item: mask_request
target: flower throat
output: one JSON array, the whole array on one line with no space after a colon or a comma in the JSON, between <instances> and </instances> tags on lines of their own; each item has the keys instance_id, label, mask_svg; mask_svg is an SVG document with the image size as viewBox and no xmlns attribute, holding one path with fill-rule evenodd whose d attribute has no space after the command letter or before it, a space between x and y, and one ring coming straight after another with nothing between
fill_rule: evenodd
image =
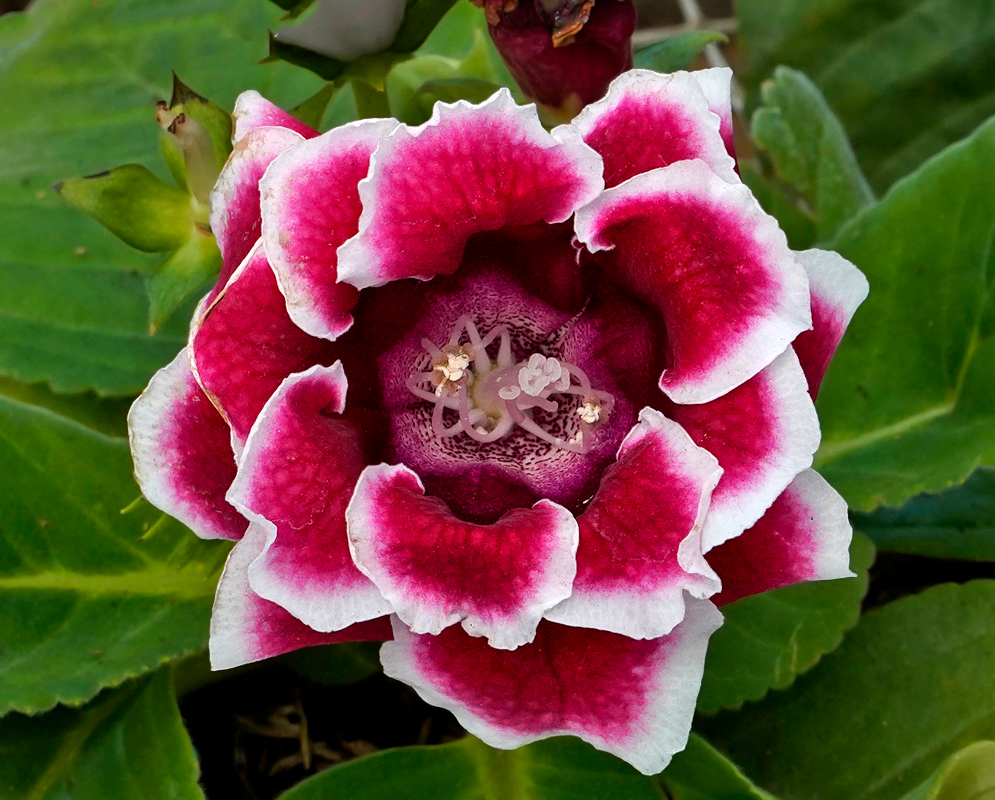
<instances>
[{"instance_id":1,"label":"flower throat","mask_svg":"<svg viewBox=\"0 0 995 800\"><path fill-rule=\"evenodd\" d=\"M512 352L511 330L505 325L499 325L483 336L470 316L464 315L456 321L448 343L438 346L427 338L421 341L428 357L428 369L422 366L409 376L405 385L415 396L434 404L431 429L442 439L464 434L481 443L495 442L519 427L560 449L581 454L587 453L594 446L594 431L608 419L614 404L613 395L593 388L587 375L576 365L535 352L523 361L516 361ZM576 431L570 438L557 437L533 418L536 410L558 416L574 414L573 425L563 425ZM444 412L448 409L457 413L459 419L447 425ZM497 354L492 357L487 351L497 341Z\"/></svg>"}]
</instances>

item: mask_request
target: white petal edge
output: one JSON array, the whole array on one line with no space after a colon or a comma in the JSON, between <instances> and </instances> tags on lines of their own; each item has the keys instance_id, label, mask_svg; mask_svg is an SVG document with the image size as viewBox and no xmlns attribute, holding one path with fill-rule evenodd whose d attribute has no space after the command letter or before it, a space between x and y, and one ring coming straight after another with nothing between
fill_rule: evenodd
<instances>
[{"instance_id":1,"label":"white petal edge","mask_svg":"<svg viewBox=\"0 0 995 800\"><path fill-rule=\"evenodd\" d=\"M721 589L720 579L704 558L702 547L702 526L706 518L712 494L722 475L722 470L714 456L694 443L684 429L655 409L647 407L640 412L639 421L619 446L618 457L633 443L655 433L662 435L678 450L687 472L702 476L703 485L693 526L678 546L677 561L685 573L684 579L673 584L647 592L636 589L599 592L574 593L544 614L550 621L566 625L604 630L637 639L653 639L669 634L684 618L686 612L685 595L705 600Z\"/></svg>"},{"instance_id":2,"label":"white petal edge","mask_svg":"<svg viewBox=\"0 0 995 800\"><path fill-rule=\"evenodd\" d=\"M778 452L770 469L766 465L759 483L748 487L742 494L729 498L713 497L713 503L705 520L702 535L702 547L705 552L741 534L757 521L798 474L812 466L814 455L821 442L821 431L817 411L809 393L807 380L793 348L789 348L762 371L768 379L780 406L777 420L781 427Z\"/></svg>"},{"instance_id":3,"label":"white petal edge","mask_svg":"<svg viewBox=\"0 0 995 800\"><path fill-rule=\"evenodd\" d=\"M277 280L277 285L287 301L288 313L295 324L311 336L333 341L345 331L331 329L324 318L311 303L311 286L297 277L296 266L288 261L280 237L294 234L283 226L280 201L282 188L291 177L306 171L315 160L335 155L336 151L348 149L371 139L378 142L397 128L400 123L393 119L363 119L335 128L313 139L303 141L285 150L271 162L260 182L263 246Z\"/></svg>"},{"instance_id":4,"label":"white petal edge","mask_svg":"<svg viewBox=\"0 0 995 800\"><path fill-rule=\"evenodd\" d=\"M518 106L508 88L502 88L478 105L462 100L451 103L436 102L431 119L419 126L400 125L388 136L383 139L373 155L368 176L358 184L363 209L357 234L338 249L338 279L361 289L382 285L390 281L382 277L377 261L376 249L367 244L367 232L380 212L376 199L381 193L378 169L391 158L398 141L415 138L426 129L439 126L445 118L471 113L476 118L488 115L507 121L515 120L535 144L543 148L566 146L573 157L578 175L584 180L584 189L569 212L545 218L547 223L558 223L570 218L574 211L595 198L603 190L603 162L599 154L582 142L578 133L567 126L561 126L552 133L546 131L541 124L535 104Z\"/></svg>"},{"instance_id":5,"label":"white petal edge","mask_svg":"<svg viewBox=\"0 0 995 800\"><path fill-rule=\"evenodd\" d=\"M381 660L385 674L412 686L421 698L432 705L449 710L466 730L492 747L510 750L544 739L564 735L575 736L628 762L643 774L652 775L659 773L669 764L672 757L686 747L704 668L705 655L709 638L722 624L723 617L709 600L688 599L685 620L670 635L681 637L649 695L648 710L641 723L645 735L632 737L634 741L622 743L608 742L599 737L565 729L554 729L537 736L496 728L476 715L456 699L441 692L422 676L411 651L413 635L396 617L391 617L394 639L381 647Z\"/></svg>"},{"instance_id":6,"label":"white petal edge","mask_svg":"<svg viewBox=\"0 0 995 800\"><path fill-rule=\"evenodd\" d=\"M537 627L545 612L569 596L576 572L576 555L579 539L578 525L573 515L565 508L549 500L540 500L532 507L552 510L558 517L554 535L556 542L551 558L546 563L542 584L536 590L536 596L511 620L489 620L475 614L461 610L446 611L438 607L428 607L410 598L390 577L389 570L376 555L376 526L370 522L373 493L370 484L402 474L414 479L422 491L426 488L418 474L403 465L378 464L366 468L360 478L346 511L350 551L357 568L373 582L392 607L394 612L414 633L436 635L458 622L468 634L475 637L486 637L490 645L496 649L513 650L534 640Z\"/></svg>"},{"instance_id":7,"label":"white petal edge","mask_svg":"<svg viewBox=\"0 0 995 800\"><path fill-rule=\"evenodd\" d=\"M330 367L316 365L303 372L292 374L285 379L263 407L247 438L236 477L227 495L227 500L263 532L266 541L261 553L248 567L249 583L257 595L281 606L308 626L319 632L330 632L343 629L356 622L361 622L392 613L391 606L380 594L372 582L361 590L351 589L347 600L341 596L331 609L322 597L315 597L291 591L267 571L267 555L275 542L278 534L276 525L250 509L245 503L257 468L257 456L262 446L259 441L270 437L271 422L284 397L297 382L315 375L328 375L342 384L339 407L331 410L338 414L344 410L347 385L345 373L341 363L337 361Z\"/></svg>"},{"instance_id":8,"label":"white petal edge","mask_svg":"<svg viewBox=\"0 0 995 800\"><path fill-rule=\"evenodd\" d=\"M782 286L782 294L777 312L755 326L748 336L736 349L736 356L727 360L726 366L713 369L708 380L664 390L673 402L685 404L704 403L716 399L751 378L783 352L799 333L812 328L811 300L807 274L788 248L786 237L775 219L764 212L750 190L744 184L730 184L718 177L704 161L686 160L643 173L601 193L595 200L577 211L575 218L575 237L593 253L613 250L614 246L604 240L600 217L619 203L635 197L684 193L693 188L697 199L735 210L751 224L754 242L777 259L773 268Z\"/></svg>"},{"instance_id":9,"label":"white petal edge","mask_svg":"<svg viewBox=\"0 0 995 800\"><path fill-rule=\"evenodd\" d=\"M706 150L698 157L709 165L716 174L729 183L740 184L741 180L735 169L736 163L727 151L721 136L721 119L715 111L710 96L721 92L721 75L698 77L711 70L692 72L681 71L665 74L643 69L632 69L615 78L610 85L604 98L586 106L572 122L554 129L554 133L562 128L574 128L584 137L588 136L603 117L609 114L624 100L634 97L643 97L681 105L688 111L689 115L700 122L701 130L706 136ZM725 104L728 108L730 103L727 97ZM727 92L730 84L728 79L726 85Z\"/></svg>"}]
</instances>

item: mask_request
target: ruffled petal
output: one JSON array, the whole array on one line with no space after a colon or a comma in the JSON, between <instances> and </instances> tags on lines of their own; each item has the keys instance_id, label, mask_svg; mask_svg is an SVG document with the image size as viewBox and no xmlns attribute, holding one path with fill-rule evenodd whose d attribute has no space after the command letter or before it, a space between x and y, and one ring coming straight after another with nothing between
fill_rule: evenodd
<instances>
[{"instance_id":1,"label":"ruffled petal","mask_svg":"<svg viewBox=\"0 0 995 800\"><path fill-rule=\"evenodd\" d=\"M581 141L576 130L563 125L551 134L543 129L534 106L517 106L506 88L482 103L436 104L431 120L418 128L401 126L382 140L373 157L369 176L358 184L363 207L358 234L340 247L338 270L340 279L360 289L410 277L426 280L438 274L449 274L458 269L466 242L472 234L538 222L561 223L600 192L603 186L601 157Z\"/></svg>"},{"instance_id":2,"label":"ruffled petal","mask_svg":"<svg viewBox=\"0 0 995 800\"><path fill-rule=\"evenodd\" d=\"M604 158L604 174L606 186L613 187L634 176L684 160L699 159L707 163L717 175L730 182L739 183L734 160L727 151L720 129L720 119L711 108L697 73L680 72L665 74L638 69L625 72L613 81L605 97L585 108L571 124L580 131L584 141ZM716 79L709 77L705 82L712 94L716 91Z\"/></svg>"},{"instance_id":3,"label":"ruffled petal","mask_svg":"<svg viewBox=\"0 0 995 800\"><path fill-rule=\"evenodd\" d=\"M810 284L813 328L799 335L794 346L806 375L812 397L816 397L829 364L855 311L869 294L868 280L857 267L835 252L813 249L794 254L807 272Z\"/></svg>"},{"instance_id":4,"label":"ruffled petal","mask_svg":"<svg viewBox=\"0 0 995 800\"><path fill-rule=\"evenodd\" d=\"M549 620L563 624L610 631L639 639L653 639L668 634L685 616L685 594L704 599L719 590L719 580L702 556L701 530L711 493L723 472L714 456L696 445L681 427L649 407L640 413L640 421L621 444L617 462L604 473L599 490L578 520L580 531L576 578L571 596L545 614Z\"/></svg>"},{"instance_id":5,"label":"ruffled petal","mask_svg":"<svg viewBox=\"0 0 995 800\"><path fill-rule=\"evenodd\" d=\"M211 206L210 224L223 258L223 267L217 283L209 298L213 299L253 248L259 238L261 227L259 182L268 166L280 152L304 140L301 134L287 128L277 127L262 127L250 131L235 143L234 148L213 189L210 200Z\"/></svg>"},{"instance_id":6,"label":"ruffled petal","mask_svg":"<svg viewBox=\"0 0 995 800\"><path fill-rule=\"evenodd\" d=\"M240 449L264 404L287 376L318 363L331 364L331 345L324 340L311 337L295 325L288 315L285 302L261 246L256 246L206 311L196 317L191 333L191 345L197 377L205 390L230 424L236 448Z\"/></svg>"},{"instance_id":7,"label":"ruffled petal","mask_svg":"<svg viewBox=\"0 0 995 800\"><path fill-rule=\"evenodd\" d=\"M462 726L491 746L509 750L553 735L573 735L622 758L647 775L660 772L686 744L702 674L708 638L721 625L722 617L708 600L689 600L685 620L668 636L653 640L636 640L613 633L542 622L534 642L512 651L496 649L452 626L437 636L415 635L393 617L394 640L381 647L381 658L386 674L411 685L429 703L451 710Z\"/></svg>"},{"instance_id":8,"label":"ruffled petal","mask_svg":"<svg viewBox=\"0 0 995 800\"><path fill-rule=\"evenodd\" d=\"M338 283L336 252L340 245L357 233L361 211L358 184L368 174L370 158L379 141L398 126L395 120L364 120L336 128L316 138L285 151L273 161L260 184L262 203L262 236L266 252L287 302L288 312L297 325L312 335L334 340L352 325L351 310L358 298L358 291L350 284Z\"/></svg>"},{"instance_id":9,"label":"ruffled petal","mask_svg":"<svg viewBox=\"0 0 995 800\"><path fill-rule=\"evenodd\" d=\"M388 616L353 625L333 633L320 633L308 627L280 606L255 595L249 584L247 572L249 565L261 554L267 537L261 527L253 525L230 553L217 588L210 629L209 649L212 670L227 669L272 657L304 647L353 641L388 640L392 635Z\"/></svg>"},{"instance_id":10,"label":"ruffled petal","mask_svg":"<svg viewBox=\"0 0 995 800\"><path fill-rule=\"evenodd\" d=\"M686 161L639 175L604 193L576 214L576 235L592 252L612 251L601 257L606 269L620 282L660 312L667 332L671 366L663 371L659 387L677 403L702 403L714 400L756 374L781 354L799 333L812 327L807 276L788 248L785 235L744 185L726 183L701 161Z\"/></svg>"},{"instance_id":11,"label":"ruffled petal","mask_svg":"<svg viewBox=\"0 0 995 800\"><path fill-rule=\"evenodd\" d=\"M250 585L258 595L283 607L314 630L338 631L352 624L390 613L391 609L370 580L353 565L346 533L345 509L364 464L360 435L352 424L339 417L345 406L346 380L340 363L329 367L315 367L287 378L263 408L246 444L237 475L227 498L266 533L266 545L248 569Z\"/></svg>"},{"instance_id":12,"label":"ruffled petal","mask_svg":"<svg viewBox=\"0 0 995 800\"><path fill-rule=\"evenodd\" d=\"M820 442L820 428L816 411L808 391L805 376L794 352L790 348L756 376L719 398L701 405L673 405L666 410L690 435L693 441L716 456L724 472L711 500L702 534L702 545L705 552L738 535L757 520L799 472L810 467Z\"/></svg>"},{"instance_id":13,"label":"ruffled petal","mask_svg":"<svg viewBox=\"0 0 995 800\"><path fill-rule=\"evenodd\" d=\"M713 598L717 605L723 605L746 596L804 581L827 580L854 576L849 567L849 548L852 532L848 519L846 502L816 471L807 469L799 475L752 528L708 553L707 558L722 580L722 591Z\"/></svg>"},{"instance_id":14,"label":"ruffled petal","mask_svg":"<svg viewBox=\"0 0 995 800\"><path fill-rule=\"evenodd\" d=\"M441 499L424 496L424 486L416 473L404 466L382 464L365 469L346 513L353 560L373 581L401 619L417 633L437 634L459 621L470 635L486 637L493 648L513 649L532 640L543 612L569 596L576 569L578 526L571 512L548 500L540 500L530 509L513 509L488 526L458 520Z\"/></svg>"},{"instance_id":15,"label":"ruffled petal","mask_svg":"<svg viewBox=\"0 0 995 800\"><path fill-rule=\"evenodd\" d=\"M697 80L698 84L708 103L709 109L719 117L720 123L720 135L730 156L735 159L732 99L732 70L727 67L720 67L693 71L691 75Z\"/></svg>"},{"instance_id":16,"label":"ruffled petal","mask_svg":"<svg viewBox=\"0 0 995 800\"><path fill-rule=\"evenodd\" d=\"M308 139L318 136L318 132L306 125L265 98L256 91L251 90L241 93L238 97L232 114L233 124L233 143L237 143L252 130L263 127L280 127L289 129Z\"/></svg>"},{"instance_id":17,"label":"ruffled petal","mask_svg":"<svg viewBox=\"0 0 995 800\"><path fill-rule=\"evenodd\" d=\"M236 472L229 428L197 383L191 369L188 352L185 347L170 364L158 371L142 394L131 407L128 417L129 434L137 481L144 495L153 505L184 523L199 536L206 539L222 538L237 540L244 534L248 523L224 498Z\"/></svg>"}]
</instances>

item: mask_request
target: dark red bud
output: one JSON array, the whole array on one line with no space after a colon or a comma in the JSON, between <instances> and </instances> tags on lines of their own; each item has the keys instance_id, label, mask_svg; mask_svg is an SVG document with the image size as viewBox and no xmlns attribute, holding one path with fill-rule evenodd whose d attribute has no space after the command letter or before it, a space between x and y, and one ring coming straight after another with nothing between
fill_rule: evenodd
<instances>
[{"instance_id":1,"label":"dark red bud","mask_svg":"<svg viewBox=\"0 0 995 800\"><path fill-rule=\"evenodd\" d=\"M497 24L488 24L491 36L513 76L526 95L564 118L572 117L584 106L602 97L613 79L632 67L631 38L636 26L636 11L630 0L521 0L513 9L506 10L496 2L485 4L489 19L498 18Z\"/></svg>"}]
</instances>

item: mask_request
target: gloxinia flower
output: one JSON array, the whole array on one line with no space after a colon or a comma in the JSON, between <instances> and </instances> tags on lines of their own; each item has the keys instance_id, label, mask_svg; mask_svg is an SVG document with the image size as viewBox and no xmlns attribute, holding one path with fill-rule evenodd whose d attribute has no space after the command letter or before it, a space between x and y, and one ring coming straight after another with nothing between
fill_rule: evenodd
<instances>
[{"instance_id":1,"label":"gloxinia flower","mask_svg":"<svg viewBox=\"0 0 995 800\"><path fill-rule=\"evenodd\" d=\"M252 92L241 96L235 112L235 148L212 196L212 225L226 261L220 281L195 312L189 346L154 378L129 415L137 476L147 498L206 538L238 539L218 587L211 632L211 661L218 670L319 643L383 638L383 667L489 744L506 749L561 733L575 735L651 774L660 771L687 740L709 636L722 622L715 606L792 582L847 577L850 533L844 501L810 468L820 435L812 396L867 285L857 269L833 252L789 250L785 236L739 180L721 132L730 117L728 69L669 75L629 71L571 124L545 131L533 106L517 107L505 89L481 104L438 104L430 122L414 128L388 120L363 120L318 135Z\"/></svg>"},{"instance_id":2,"label":"gloxinia flower","mask_svg":"<svg viewBox=\"0 0 995 800\"><path fill-rule=\"evenodd\" d=\"M527 97L543 105L559 118L570 119L586 105L601 98L613 79L632 67L632 36L636 26L636 10L631 0L478 0L473 2L484 7L492 40L519 86Z\"/></svg>"}]
</instances>

